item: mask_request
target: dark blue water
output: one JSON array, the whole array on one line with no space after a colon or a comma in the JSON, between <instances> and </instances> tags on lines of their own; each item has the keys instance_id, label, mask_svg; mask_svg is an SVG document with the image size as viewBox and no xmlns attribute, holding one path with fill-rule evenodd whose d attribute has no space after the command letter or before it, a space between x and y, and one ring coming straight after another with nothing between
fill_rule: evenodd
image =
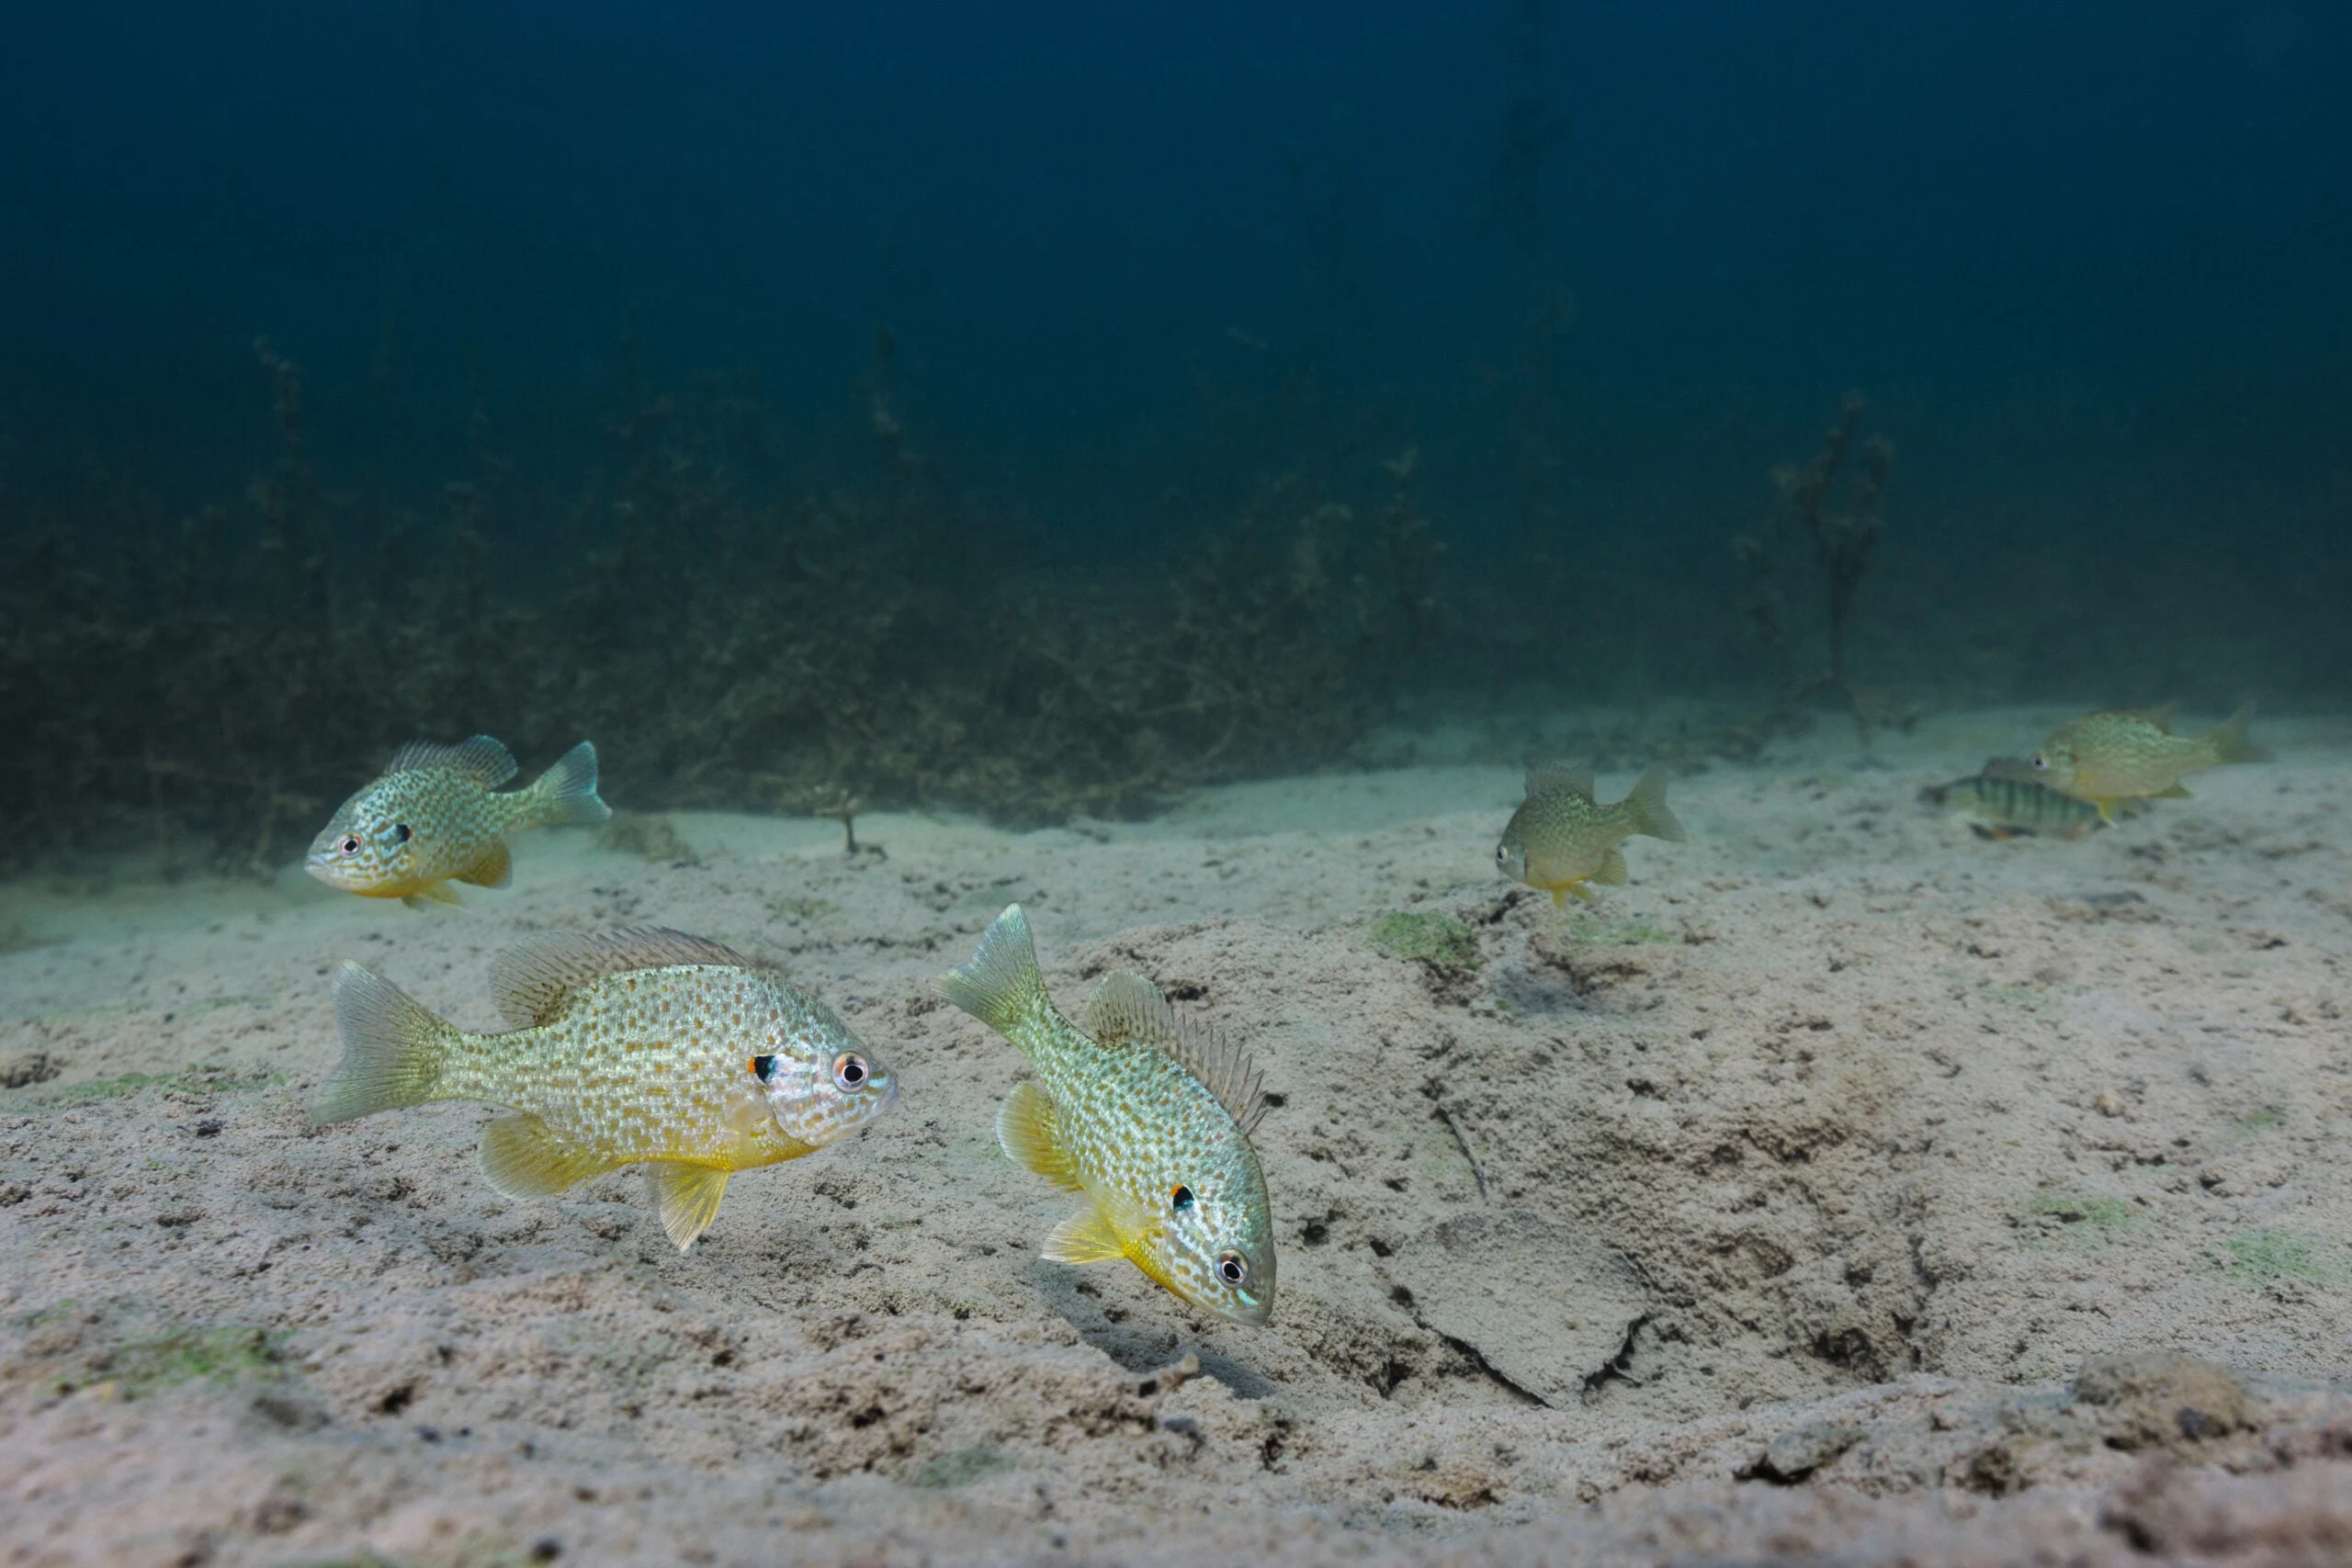
<instances>
[{"instance_id":1,"label":"dark blue water","mask_svg":"<svg viewBox=\"0 0 2352 1568\"><path fill-rule=\"evenodd\" d=\"M1418 498L1442 535L1464 637L1520 622L1598 624L1624 662L1688 686L1736 665L1727 541L1771 522L1770 464L1807 457L1845 391L1860 389L1902 458L1856 636L1909 680L1960 663L2021 688L2121 699L2122 671L2188 695L2346 695L2335 623L2351 572L2352 9L2331 4L1537 4L1244 6L678 6L403 2L373 6L79 5L16 17L0 62L0 521L11 536L153 526L239 494L281 451L254 337L304 367L306 457L325 483L410 505L490 473L514 497L483 523L500 581L526 593L602 536L601 515L565 506L611 464L613 425L663 396L732 399L760 423L729 480L782 495L871 483L874 343L889 331L891 409L945 484L1025 527L1019 548L1041 559L1140 572L1288 471L1369 512L1384 491L1376 460L1419 445ZM1544 557L1549 604L1499 606L1529 552Z\"/></svg>"}]
</instances>

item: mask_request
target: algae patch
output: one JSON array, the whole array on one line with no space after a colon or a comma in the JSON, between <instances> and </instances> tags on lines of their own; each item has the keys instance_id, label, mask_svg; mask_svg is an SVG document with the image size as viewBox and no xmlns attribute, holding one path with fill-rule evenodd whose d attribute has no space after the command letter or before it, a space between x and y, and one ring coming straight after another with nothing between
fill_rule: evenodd
<instances>
[{"instance_id":1,"label":"algae patch","mask_svg":"<svg viewBox=\"0 0 2352 1568\"><path fill-rule=\"evenodd\" d=\"M987 1447L959 1449L941 1455L918 1467L908 1478L909 1483L920 1488L944 1490L960 1487L1015 1468L1015 1461L1001 1450Z\"/></svg>"},{"instance_id":2,"label":"algae patch","mask_svg":"<svg viewBox=\"0 0 2352 1568\"><path fill-rule=\"evenodd\" d=\"M2233 1279L2247 1284L2264 1284L2281 1279L2316 1284L2337 1284L2352 1274L2342 1247L2328 1238L2293 1231L2258 1230L2227 1239L2216 1262L2222 1272Z\"/></svg>"},{"instance_id":3,"label":"algae patch","mask_svg":"<svg viewBox=\"0 0 2352 1568\"><path fill-rule=\"evenodd\" d=\"M1409 911L1394 911L1375 919L1368 933L1372 944L1380 952L1396 959L1419 961L1441 969L1476 969L1481 962L1476 934L1461 922L1446 915Z\"/></svg>"},{"instance_id":4,"label":"algae patch","mask_svg":"<svg viewBox=\"0 0 2352 1568\"><path fill-rule=\"evenodd\" d=\"M2033 1247L2058 1246L2079 1251L2098 1250L2113 1243L2141 1224L2146 1215L2132 1201L2118 1197L2063 1191L2039 1192L2018 1216L2017 1222L2024 1245Z\"/></svg>"}]
</instances>

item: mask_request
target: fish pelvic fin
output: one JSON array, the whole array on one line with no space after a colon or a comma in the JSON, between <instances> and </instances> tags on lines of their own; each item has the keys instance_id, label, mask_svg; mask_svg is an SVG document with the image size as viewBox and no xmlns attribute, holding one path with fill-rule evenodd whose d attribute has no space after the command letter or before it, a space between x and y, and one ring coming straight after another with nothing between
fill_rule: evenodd
<instances>
[{"instance_id":1,"label":"fish pelvic fin","mask_svg":"<svg viewBox=\"0 0 2352 1568\"><path fill-rule=\"evenodd\" d=\"M1625 886L1629 880L1628 867L1621 851L1612 847L1604 852L1600 867L1589 880L1606 886Z\"/></svg>"},{"instance_id":2,"label":"fish pelvic fin","mask_svg":"<svg viewBox=\"0 0 2352 1568\"><path fill-rule=\"evenodd\" d=\"M616 1162L593 1154L554 1133L538 1115L524 1113L502 1118L486 1130L478 1154L485 1179L502 1195L514 1201L547 1198L616 1168Z\"/></svg>"},{"instance_id":3,"label":"fish pelvic fin","mask_svg":"<svg viewBox=\"0 0 2352 1568\"><path fill-rule=\"evenodd\" d=\"M661 1162L646 1166L647 1178L666 1235L681 1252L686 1251L715 1220L731 1173L726 1170L675 1162Z\"/></svg>"},{"instance_id":4,"label":"fish pelvic fin","mask_svg":"<svg viewBox=\"0 0 2352 1568\"><path fill-rule=\"evenodd\" d=\"M459 1036L458 1032L390 983L355 963L345 961L334 987L334 1007L345 1055L312 1111L319 1123L338 1122L390 1109L423 1104L444 1097L440 1084L442 1062Z\"/></svg>"},{"instance_id":5,"label":"fish pelvic fin","mask_svg":"<svg viewBox=\"0 0 2352 1568\"><path fill-rule=\"evenodd\" d=\"M510 852L503 841L496 841L470 865L457 874L456 880L481 886L501 888L512 886L512 863Z\"/></svg>"},{"instance_id":6,"label":"fish pelvic fin","mask_svg":"<svg viewBox=\"0 0 2352 1568\"><path fill-rule=\"evenodd\" d=\"M986 931L972 960L938 979L938 988L949 1001L1019 1044L1012 1031L1049 1003L1035 956L1034 942L1023 910L1016 903L1006 908Z\"/></svg>"},{"instance_id":7,"label":"fish pelvic fin","mask_svg":"<svg viewBox=\"0 0 2352 1568\"><path fill-rule=\"evenodd\" d=\"M2224 763L2261 761L2270 760L2271 753L2266 749L2253 742L2248 732L2255 705L2248 703L2242 705L2226 720L2206 738L2216 762Z\"/></svg>"},{"instance_id":8,"label":"fish pelvic fin","mask_svg":"<svg viewBox=\"0 0 2352 1568\"><path fill-rule=\"evenodd\" d=\"M1668 779L1663 768L1654 765L1645 772L1629 793L1623 804L1628 808L1634 832L1668 841L1684 842L1686 835L1681 824L1666 804Z\"/></svg>"},{"instance_id":9,"label":"fish pelvic fin","mask_svg":"<svg viewBox=\"0 0 2352 1568\"><path fill-rule=\"evenodd\" d=\"M1035 1080L1026 1080L1018 1085L1001 1107L997 1124L998 1142L1008 1157L1066 1190L1079 1190L1083 1184L1059 1135L1056 1104Z\"/></svg>"},{"instance_id":10,"label":"fish pelvic fin","mask_svg":"<svg viewBox=\"0 0 2352 1568\"><path fill-rule=\"evenodd\" d=\"M1101 1204L1091 1197L1083 1208L1055 1226L1047 1237L1040 1256L1050 1261L1085 1265L1126 1258L1127 1251Z\"/></svg>"},{"instance_id":11,"label":"fish pelvic fin","mask_svg":"<svg viewBox=\"0 0 2352 1568\"><path fill-rule=\"evenodd\" d=\"M613 813L598 794L598 763L594 746L585 739L562 755L524 793L529 797L523 826L592 825L607 821Z\"/></svg>"}]
</instances>

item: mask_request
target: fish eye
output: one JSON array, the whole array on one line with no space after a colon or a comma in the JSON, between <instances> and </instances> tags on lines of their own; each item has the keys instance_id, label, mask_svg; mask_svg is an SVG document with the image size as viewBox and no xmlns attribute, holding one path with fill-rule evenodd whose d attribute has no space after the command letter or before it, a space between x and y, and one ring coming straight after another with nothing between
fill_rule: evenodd
<instances>
[{"instance_id":1,"label":"fish eye","mask_svg":"<svg viewBox=\"0 0 2352 1568\"><path fill-rule=\"evenodd\" d=\"M779 1058L773 1055L762 1055L752 1058L749 1065L752 1074L763 1083L773 1082Z\"/></svg>"},{"instance_id":2,"label":"fish eye","mask_svg":"<svg viewBox=\"0 0 2352 1568\"><path fill-rule=\"evenodd\" d=\"M1246 1260L1238 1252L1227 1251L1216 1258L1216 1269L1218 1278L1228 1286L1238 1287L1244 1285L1250 1278L1250 1269Z\"/></svg>"},{"instance_id":3,"label":"fish eye","mask_svg":"<svg viewBox=\"0 0 2352 1568\"><path fill-rule=\"evenodd\" d=\"M836 1084L843 1092L854 1092L864 1088L869 1080L869 1070L863 1058L854 1053L845 1053L837 1057L833 1065L833 1077Z\"/></svg>"},{"instance_id":4,"label":"fish eye","mask_svg":"<svg viewBox=\"0 0 2352 1568\"><path fill-rule=\"evenodd\" d=\"M413 829L406 824L395 824L394 832L396 841L400 843L406 843L413 838Z\"/></svg>"},{"instance_id":5,"label":"fish eye","mask_svg":"<svg viewBox=\"0 0 2352 1568\"><path fill-rule=\"evenodd\" d=\"M350 856L357 854L361 847L360 840L355 835L346 835L340 842L339 847L340 852L346 856Z\"/></svg>"},{"instance_id":6,"label":"fish eye","mask_svg":"<svg viewBox=\"0 0 2352 1568\"><path fill-rule=\"evenodd\" d=\"M1498 862L1507 861L1509 857L1509 852L1506 846L1498 845L1496 851L1496 857Z\"/></svg>"},{"instance_id":7,"label":"fish eye","mask_svg":"<svg viewBox=\"0 0 2352 1568\"><path fill-rule=\"evenodd\" d=\"M2051 766L2047 754L2038 751L2031 759L2031 765L2037 769L2046 770Z\"/></svg>"},{"instance_id":8,"label":"fish eye","mask_svg":"<svg viewBox=\"0 0 2352 1568\"><path fill-rule=\"evenodd\" d=\"M1187 1186L1180 1184L1174 1188L1171 1196L1171 1206L1173 1211L1179 1213L1184 1213L1193 1208L1195 1201L1194 1196L1191 1189Z\"/></svg>"}]
</instances>

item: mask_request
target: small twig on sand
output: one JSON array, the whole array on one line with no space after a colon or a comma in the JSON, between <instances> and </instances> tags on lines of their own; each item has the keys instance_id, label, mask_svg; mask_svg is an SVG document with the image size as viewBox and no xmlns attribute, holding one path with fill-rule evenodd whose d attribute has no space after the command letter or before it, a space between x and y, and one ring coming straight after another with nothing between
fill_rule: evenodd
<instances>
[{"instance_id":1,"label":"small twig on sand","mask_svg":"<svg viewBox=\"0 0 2352 1568\"><path fill-rule=\"evenodd\" d=\"M815 816L838 819L843 827L845 838L844 857L856 858L861 852L854 834L854 819L862 804L859 798L839 786L827 786L816 791L812 812Z\"/></svg>"},{"instance_id":2,"label":"small twig on sand","mask_svg":"<svg viewBox=\"0 0 2352 1568\"><path fill-rule=\"evenodd\" d=\"M1488 1184L1482 1166L1471 1147L1464 1134L1447 1107L1441 1101L1436 1107L1437 1114L1453 1136L1472 1169L1482 1201L1488 1199Z\"/></svg>"}]
</instances>

